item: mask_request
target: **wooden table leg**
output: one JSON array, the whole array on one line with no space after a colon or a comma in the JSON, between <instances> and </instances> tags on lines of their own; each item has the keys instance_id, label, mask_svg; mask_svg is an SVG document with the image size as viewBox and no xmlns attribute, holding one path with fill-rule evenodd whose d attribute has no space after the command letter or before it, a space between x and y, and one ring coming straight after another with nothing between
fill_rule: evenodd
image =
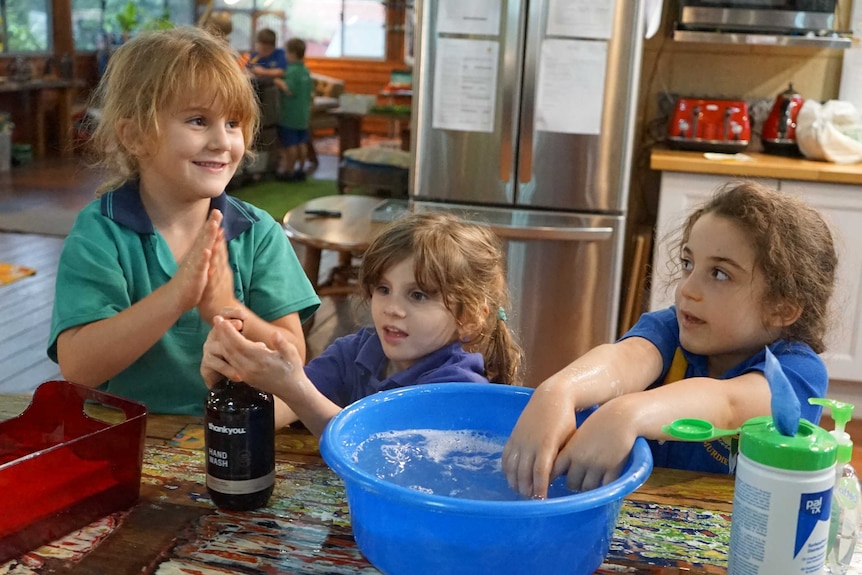
<instances>
[{"instance_id":1,"label":"wooden table leg","mask_svg":"<svg viewBox=\"0 0 862 575\"><path fill-rule=\"evenodd\" d=\"M36 108L34 116L35 124L35 129L33 134L34 150L34 156L37 158L43 158L46 154L46 129L45 116L47 111L44 92L29 92L36 101Z\"/></svg>"},{"instance_id":2,"label":"wooden table leg","mask_svg":"<svg viewBox=\"0 0 862 575\"><path fill-rule=\"evenodd\" d=\"M343 155L346 150L361 147L361 116L350 114L338 114L339 152L339 159L343 159Z\"/></svg>"},{"instance_id":3,"label":"wooden table leg","mask_svg":"<svg viewBox=\"0 0 862 575\"><path fill-rule=\"evenodd\" d=\"M321 249L302 243L303 253L301 264L315 292L318 293L319 289L318 285L319 281L320 262L322 253ZM314 325L315 319L314 314L302 324L303 333L307 336Z\"/></svg>"},{"instance_id":4,"label":"wooden table leg","mask_svg":"<svg viewBox=\"0 0 862 575\"><path fill-rule=\"evenodd\" d=\"M58 113L60 154L64 159L72 156L74 151L73 138L73 129L72 108L76 90L72 87L59 88Z\"/></svg>"},{"instance_id":5,"label":"wooden table leg","mask_svg":"<svg viewBox=\"0 0 862 575\"><path fill-rule=\"evenodd\" d=\"M400 122L400 136L401 150L406 151L410 151L410 138L411 140L410 131L410 120L405 120L407 121Z\"/></svg>"},{"instance_id":6,"label":"wooden table leg","mask_svg":"<svg viewBox=\"0 0 862 575\"><path fill-rule=\"evenodd\" d=\"M322 250L318 248L308 245L303 245L304 253L302 260L302 266L316 293L318 291L319 283L320 262L321 260Z\"/></svg>"}]
</instances>

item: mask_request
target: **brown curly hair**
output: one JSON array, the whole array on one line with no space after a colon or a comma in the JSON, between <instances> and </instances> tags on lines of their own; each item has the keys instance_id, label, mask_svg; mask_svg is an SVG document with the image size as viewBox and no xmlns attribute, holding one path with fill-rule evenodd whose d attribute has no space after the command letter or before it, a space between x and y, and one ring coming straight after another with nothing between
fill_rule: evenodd
<instances>
[{"instance_id":1,"label":"brown curly hair","mask_svg":"<svg viewBox=\"0 0 862 575\"><path fill-rule=\"evenodd\" d=\"M717 191L711 199L689 215L670 253L682 254L682 247L688 242L693 226L703 215L710 214L738 223L748 235L755 251L755 264L762 270L766 285L763 304L771 307L789 303L798 307L803 311L797 320L783 329L780 339L807 343L817 354L825 350L824 338L830 322L829 302L834 290L837 257L829 227L818 210L798 199L755 182L738 181L727 183ZM679 278L679 268L672 276Z\"/></svg>"},{"instance_id":2,"label":"brown curly hair","mask_svg":"<svg viewBox=\"0 0 862 575\"><path fill-rule=\"evenodd\" d=\"M92 97L93 107L101 110L101 118L90 141L90 152L97 163L105 168L108 180L100 187L100 193L113 189L139 175L138 159L121 143L116 129L119 121L130 120L140 132L154 144L158 142L160 130L157 117L159 112L187 99L202 96L225 104L227 113L240 123L248 156L259 121L259 108L252 84L238 64L238 55L225 41L200 28L185 26L166 30L143 31L122 45L112 54L105 72Z\"/></svg>"},{"instance_id":3,"label":"brown curly hair","mask_svg":"<svg viewBox=\"0 0 862 575\"><path fill-rule=\"evenodd\" d=\"M481 353L485 360L486 375L491 382L521 385L520 370L523 352L506 322L505 311L511 305L505 277L505 262L500 240L489 228L465 222L454 215L436 212L418 212L405 215L392 222L375 238L364 253L359 272L362 302L367 303L387 270L410 257L414 258L414 276L419 287L428 294L440 294L445 306L454 316L459 325L477 325L479 331L469 334L470 340L464 347L468 351Z\"/></svg>"}]
</instances>

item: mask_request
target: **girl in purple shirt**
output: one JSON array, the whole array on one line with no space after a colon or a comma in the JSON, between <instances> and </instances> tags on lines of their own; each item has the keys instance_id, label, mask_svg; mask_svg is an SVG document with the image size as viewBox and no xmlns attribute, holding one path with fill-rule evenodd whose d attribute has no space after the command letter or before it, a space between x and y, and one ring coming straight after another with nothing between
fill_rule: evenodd
<instances>
[{"instance_id":1,"label":"girl in purple shirt","mask_svg":"<svg viewBox=\"0 0 862 575\"><path fill-rule=\"evenodd\" d=\"M311 361L305 369L295 347L281 336L264 345L248 341L237 328L243 318L228 311L218 319L205 345L201 372L210 387L221 377L242 381L273 394L283 405L277 411L277 425L283 425L299 419L318 437L330 419L349 403L382 390L433 382L493 382L518 385L522 351L506 324L505 310L510 303L505 279L504 258L499 239L486 227L470 224L451 215L439 213L411 213L393 222L375 238L363 256L359 278L361 297L369 305L374 326L337 340L320 356Z\"/></svg>"}]
</instances>

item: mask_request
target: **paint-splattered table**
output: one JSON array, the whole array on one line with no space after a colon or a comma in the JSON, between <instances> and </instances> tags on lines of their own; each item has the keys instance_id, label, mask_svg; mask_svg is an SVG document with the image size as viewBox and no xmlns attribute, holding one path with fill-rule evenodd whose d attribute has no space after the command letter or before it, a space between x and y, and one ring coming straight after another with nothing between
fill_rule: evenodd
<instances>
[{"instance_id":1,"label":"paint-splattered table","mask_svg":"<svg viewBox=\"0 0 862 575\"><path fill-rule=\"evenodd\" d=\"M248 513L219 512L208 499L204 481L203 429L198 417L149 415L140 500L132 509L110 515L57 541L0 566L0 575L44 575L56 573L110 575L345 574L379 574L362 556L354 544L342 482L320 459L316 439L303 429L286 429L277 435L277 484L268 508ZM656 469L647 483L629 497L623 505L608 558L598 573L641 575L705 575L725 573L733 485L730 477ZM17 414L27 406L26 400L0 395L0 421Z\"/></svg>"}]
</instances>

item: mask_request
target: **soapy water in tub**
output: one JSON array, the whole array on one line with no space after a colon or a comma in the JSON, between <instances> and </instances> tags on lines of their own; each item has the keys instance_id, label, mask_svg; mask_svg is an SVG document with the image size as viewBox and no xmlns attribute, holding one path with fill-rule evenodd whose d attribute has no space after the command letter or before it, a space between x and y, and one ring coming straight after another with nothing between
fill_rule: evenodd
<instances>
[{"instance_id":1,"label":"soapy water in tub","mask_svg":"<svg viewBox=\"0 0 862 575\"><path fill-rule=\"evenodd\" d=\"M359 468L383 480L418 491L457 498L478 500L511 501L524 499L509 487L501 467L501 455L508 437L469 430L453 430L418 429L381 432L372 435L357 446L353 459ZM566 478L562 477L551 484L548 497L557 497L574 494L564 486Z\"/></svg>"}]
</instances>

